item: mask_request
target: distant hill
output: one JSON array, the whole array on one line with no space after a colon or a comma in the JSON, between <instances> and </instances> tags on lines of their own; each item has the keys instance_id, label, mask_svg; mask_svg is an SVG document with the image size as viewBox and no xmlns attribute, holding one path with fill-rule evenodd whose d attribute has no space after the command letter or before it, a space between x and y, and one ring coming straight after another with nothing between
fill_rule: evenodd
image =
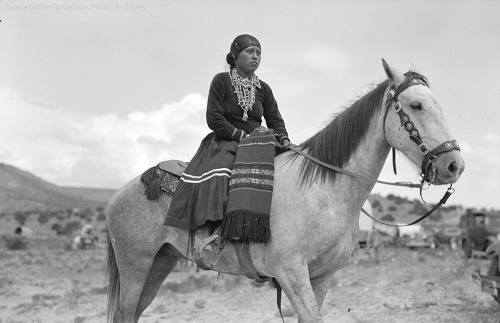
<instances>
[{"instance_id":1,"label":"distant hill","mask_svg":"<svg viewBox=\"0 0 500 323\"><path fill-rule=\"evenodd\" d=\"M77 187L61 187L48 182L30 173L4 163L0 163L0 212L4 213L20 211L43 210L55 210L73 208L93 208L99 206L106 206L109 200L116 190L110 189L79 188Z\"/></svg>"}]
</instances>

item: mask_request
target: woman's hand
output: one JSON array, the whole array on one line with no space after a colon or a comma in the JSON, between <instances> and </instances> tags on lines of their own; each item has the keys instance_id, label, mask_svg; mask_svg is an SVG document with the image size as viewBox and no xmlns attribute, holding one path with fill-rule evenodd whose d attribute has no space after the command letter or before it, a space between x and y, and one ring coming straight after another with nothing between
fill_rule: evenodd
<instances>
[{"instance_id":1,"label":"woman's hand","mask_svg":"<svg viewBox=\"0 0 500 323\"><path fill-rule=\"evenodd\" d=\"M297 146L289 141L288 139L284 139L282 145L283 146L287 147L291 147L296 148Z\"/></svg>"}]
</instances>

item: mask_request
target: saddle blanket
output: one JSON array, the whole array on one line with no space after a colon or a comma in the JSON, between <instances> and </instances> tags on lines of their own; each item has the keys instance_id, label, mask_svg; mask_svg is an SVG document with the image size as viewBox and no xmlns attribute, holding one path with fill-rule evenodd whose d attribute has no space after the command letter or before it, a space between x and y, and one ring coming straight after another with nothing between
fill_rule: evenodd
<instances>
[{"instance_id":1,"label":"saddle blanket","mask_svg":"<svg viewBox=\"0 0 500 323\"><path fill-rule=\"evenodd\" d=\"M229 183L228 202L222 223L221 236L234 243L268 243L271 235L270 228L270 212L274 180L274 161L276 140L272 131L265 128L257 128L250 136L242 139L239 144L234 165Z\"/></svg>"}]
</instances>

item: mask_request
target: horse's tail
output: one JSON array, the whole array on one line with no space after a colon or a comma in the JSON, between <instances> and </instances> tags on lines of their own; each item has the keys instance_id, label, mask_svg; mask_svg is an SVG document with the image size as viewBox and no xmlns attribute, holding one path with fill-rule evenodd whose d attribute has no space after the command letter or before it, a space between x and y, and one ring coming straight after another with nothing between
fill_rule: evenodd
<instances>
[{"instance_id":1,"label":"horse's tail","mask_svg":"<svg viewBox=\"0 0 500 323\"><path fill-rule=\"evenodd\" d=\"M109 286L108 287L108 295L107 318L107 322L112 323L114 314L119 305L120 281L119 273L116 261L114 250L110 241L109 232L107 232L107 263L106 276L108 279Z\"/></svg>"}]
</instances>

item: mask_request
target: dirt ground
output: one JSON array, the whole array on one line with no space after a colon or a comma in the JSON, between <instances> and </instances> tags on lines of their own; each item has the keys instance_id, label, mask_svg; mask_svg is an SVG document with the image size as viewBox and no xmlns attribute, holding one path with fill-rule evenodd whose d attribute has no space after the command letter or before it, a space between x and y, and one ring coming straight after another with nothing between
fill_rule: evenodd
<instances>
[{"instance_id":1,"label":"dirt ground","mask_svg":"<svg viewBox=\"0 0 500 323\"><path fill-rule=\"evenodd\" d=\"M488 260L474 259L465 260L458 251L444 250L423 250L411 251L403 249L386 248L382 250L379 264L371 260L363 249L355 254L350 264L338 272L321 310L325 322L416 322L477 322L500 323L500 304L496 303L491 296L481 291L471 278L472 271L478 267L484 272L489 264ZM8 250L0 244L0 323L85 323L106 321L106 300L107 284L104 279L105 263L105 247L102 243L97 249L82 251L67 250L68 240L58 237L31 238L27 250ZM216 272L197 272L194 267L179 264L176 269L167 279L153 302L139 321L144 323L169 322L249 322L276 323L281 322L276 305L276 291L267 284L257 284L244 277L222 275L218 278ZM285 322L297 322L297 317L288 301L284 296L283 309Z\"/></svg>"}]
</instances>

